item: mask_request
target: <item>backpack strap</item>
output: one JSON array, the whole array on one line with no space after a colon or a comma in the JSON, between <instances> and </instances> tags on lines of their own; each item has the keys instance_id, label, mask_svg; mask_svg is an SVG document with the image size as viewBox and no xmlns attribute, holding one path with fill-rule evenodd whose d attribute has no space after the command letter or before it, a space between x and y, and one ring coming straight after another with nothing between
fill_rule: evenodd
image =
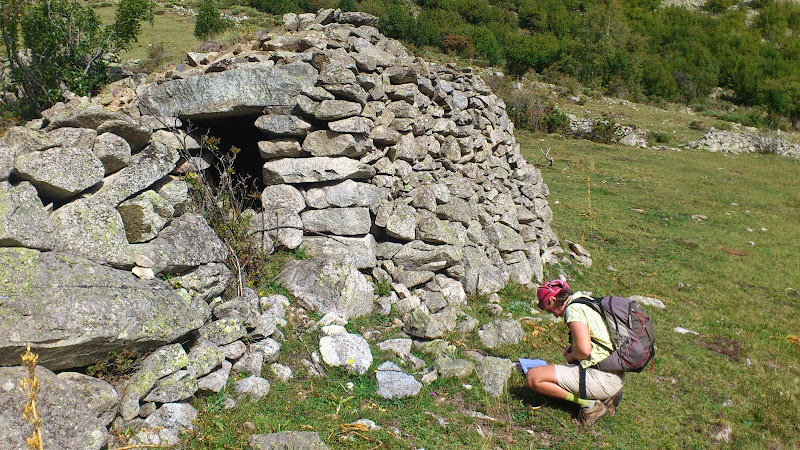
<instances>
[{"instance_id":1,"label":"backpack strap","mask_svg":"<svg viewBox=\"0 0 800 450\"><path fill-rule=\"evenodd\" d=\"M596 312L601 315L603 322L608 329L608 324L604 309L599 304L602 298L595 298L579 297L568 304L567 308L574 304L582 304L591 307ZM600 342L592 336L590 341L611 353L615 350ZM614 322L618 332L619 326L614 316ZM570 333L570 341L571 339L571 331Z\"/></svg>"},{"instance_id":2,"label":"backpack strap","mask_svg":"<svg viewBox=\"0 0 800 450\"><path fill-rule=\"evenodd\" d=\"M579 370L579 397L582 399L586 399L586 370L578 364Z\"/></svg>"}]
</instances>

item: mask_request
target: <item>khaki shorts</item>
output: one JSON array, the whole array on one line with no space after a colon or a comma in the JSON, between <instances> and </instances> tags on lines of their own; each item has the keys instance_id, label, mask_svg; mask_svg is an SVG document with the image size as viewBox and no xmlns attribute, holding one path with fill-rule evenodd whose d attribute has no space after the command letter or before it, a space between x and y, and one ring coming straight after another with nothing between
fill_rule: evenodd
<instances>
[{"instance_id":1,"label":"khaki shorts","mask_svg":"<svg viewBox=\"0 0 800 450\"><path fill-rule=\"evenodd\" d=\"M614 396L621 390L624 379L624 373L612 373L590 368L586 370L586 395L587 399L596 399L603 400ZM559 386L575 395L579 395L579 380L580 366L574 365L555 365L555 375Z\"/></svg>"}]
</instances>

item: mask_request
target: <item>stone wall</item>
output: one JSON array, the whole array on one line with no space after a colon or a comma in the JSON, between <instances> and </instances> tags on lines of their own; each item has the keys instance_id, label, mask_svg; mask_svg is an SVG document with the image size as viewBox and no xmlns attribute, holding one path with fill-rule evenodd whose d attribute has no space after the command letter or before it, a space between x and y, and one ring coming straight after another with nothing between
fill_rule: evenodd
<instances>
[{"instance_id":1,"label":"stone wall","mask_svg":"<svg viewBox=\"0 0 800 450\"><path fill-rule=\"evenodd\" d=\"M780 137L768 135L762 135L746 132L740 132L726 131L711 129L697 141L693 141L688 143L689 148L696 148L714 152L739 153L760 153L775 154L783 156L789 156L800 157L800 145L790 143Z\"/></svg>"},{"instance_id":2,"label":"stone wall","mask_svg":"<svg viewBox=\"0 0 800 450\"><path fill-rule=\"evenodd\" d=\"M372 362L369 344L360 336L343 333L346 319L372 313L393 314L411 339L432 339L448 331L475 332L478 321L462 310L468 294L494 294L510 281L530 286L543 278L543 264L563 258L559 241L549 226L552 216L540 172L523 159L504 105L472 69L426 63L374 29L376 17L324 9L317 14L285 15L287 33L261 33L227 53L194 53L149 84L127 79L105 99L75 98L45 111L43 118L9 130L0 143L0 366L13 366L26 345L39 355L42 374L49 400L42 402L46 422L63 441L45 441L46 448L101 448L108 443L107 427L139 430L127 444L173 444L198 413L186 402L197 392L220 392L232 370L252 375L236 383L236 395L258 399L269 391L269 382L260 375L269 362L276 377L291 377L290 369L278 363L286 307L325 313L319 353L306 363L309 374L321 371L321 364L352 366L361 375ZM288 262L279 280L298 300L293 305L283 296L260 297L248 288L235 298L219 298L231 279L227 247L188 202L188 187L179 174L210 165L190 124L224 117L244 121L264 136L241 148L247 155L259 157L263 184L260 207L250 212L254 243L266 249L303 247L314 258ZM122 349L150 353L130 379L116 386L78 374L55 377L50 371L80 368ZM511 371L511 361L488 357L475 368L491 395L499 395ZM80 435L58 411L79 395L89 400ZM0 374L0 404L16 405L22 398L13 381L20 369L4 369ZM401 395L396 380L380 387L380 396L415 395L420 384L409 375ZM0 412L0 428L17 430L27 427L11 405ZM498 323L480 332L493 345L505 327L518 332L519 324ZM0 437L0 448L18 447L23 432ZM372 284L388 282L393 290L377 299ZM401 355L417 367L420 360L405 350Z\"/></svg>"}]
</instances>

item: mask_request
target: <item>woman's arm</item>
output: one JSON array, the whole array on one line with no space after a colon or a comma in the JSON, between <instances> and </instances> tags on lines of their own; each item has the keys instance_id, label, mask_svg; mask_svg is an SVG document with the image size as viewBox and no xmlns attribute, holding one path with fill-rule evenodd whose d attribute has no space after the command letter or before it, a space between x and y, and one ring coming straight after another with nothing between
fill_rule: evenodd
<instances>
[{"instance_id":1,"label":"woman's arm","mask_svg":"<svg viewBox=\"0 0 800 450\"><path fill-rule=\"evenodd\" d=\"M588 357L592 349L592 345L589 330L587 325L581 322L573 321L568 324L572 337L572 347L570 352L565 355L567 362L573 364Z\"/></svg>"}]
</instances>

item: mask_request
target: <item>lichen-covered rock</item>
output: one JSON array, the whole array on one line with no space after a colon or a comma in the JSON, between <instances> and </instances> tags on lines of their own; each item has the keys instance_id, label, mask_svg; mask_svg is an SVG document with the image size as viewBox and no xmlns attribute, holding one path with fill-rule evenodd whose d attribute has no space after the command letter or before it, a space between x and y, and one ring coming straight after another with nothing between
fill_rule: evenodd
<instances>
[{"instance_id":1,"label":"lichen-covered rock","mask_svg":"<svg viewBox=\"0 0 800 450\"><path fill-rule=\"evenodd\" d=\"M524 333L520 324L517 320L511 319L498 319L483 326L478 332L479 337L484 347L492 349L502 345L513 345L519 343L522 338Z\"/></svg>"},{"instance_id":2,"label":"lichen-covered rock","mask_svg":"<svg viewBox=\"0 0 800 450\"><path fill-rule=\"evenodd\" d=\"M35 188L27 181L14 186L6 182L0 182L0 247L24 247L42 250L51 250L54 245L53 235L54 227L49 215L45 210Z\"/></svg>"},{"instance_id":3,"label":"lichen-covered rock","mask_svg":"<svg viewBox=\"0 0 800 450\"><path fill-rule=\"evenodd\" d=\"M509 359L487 356L481 360L476 369L476 373L478 377L484 384L484 390L494 397L499 397L505 390L515 364Z\"/></svg>"},{"instance_id":4,"label":"lichen-covered rock","mask_svg":"<svg viewBox=\"0 0 800 450\"><path fill-rule=\"evenodd\" d=\"M159 233L156 238L144 244L134 246L136 252L146 256L155 264L153 268L156 273L165 271L179 273L200 265L224 261L228 255L228 249L201 215L191 213L186 213L173 221Z\"/></svg>"},{"instance_id":5,"label":"lichen-covered rock","mask_svg":"<svg viewBox=\"0 0 800 450\"><path fill-rule=\"evenodd\" d=\"M238 381L234 385L234 393L237 398L248 398L252 401L257 401L268 394L270 389L270 383L266 379L256 376L251 376Z\"/></svg>"},{"instance_id":6,"label":"lichen-covered rock","mask_svg":"<svg viewBox=\"0 0 800 450\"><path fill-rule=\"evenodd\" d=\"M388 399L416 396L422 387L422 383L418 381L412 376L404 373L400 367L388 360L377 367L376 374L378 388L377 394L382 397Z\"/></svg>"},{"instance_id":7,"label":"lichen-covered rock","mask_svg":"<svg viewBox=\"0 0 800 450\"><path fill-rule=\"evenodd\" d=\"M374 292L372 285L365 278L345 257L317 257L300 261L288 260L278 279L287 290L295 296L303 307L324 314L331 312L348 319L365 315L372 311Z\"/></svg>"},{"instance_id":8,"label":"lichen-covered rock","mask_svg":"<svg viewBox=\"0 0 800 450\"><path fill-rule=\"evenodd\" d=\"M208 306L202 301L182 298L176 295L171 288L159 280L141 281L129 272L100 265L75 255L58 252L46 252L17 248L1 248L0 253L0 288L4 293L0 318L0 365L18 364L18 355L30 344L33 351L40 355L39 364L54 370L85 366L106 357L108 352L121 349L148 350L158 345L171 342L189 331L199 328L211 314Z\"/></svg>"},{"instance_id":9,"label":"lichen-covered rock","mask_svg":"<svg viewBox=\"0 0 800 450\"><path fill-rule=\"evenodd\" d=\"M348 370L356 373L360 375L364 374L368 370L372 363L373 359L369 344L362 336L354 334L345 333L332 336L325 336L320 339L320 354L324 362L330 366L343 367Z\"/></svg>"},{"instance_id":10,"label":"lichen-covered rock","mask_svg":"<svg viewBox=\"0 0 800 450\"><path fill-rule=\"evenodd\" d=\"M80 199L64 205L55 211L51 216L55 231L55 249L60 251L69 252L85 257L99 263L111 265L115 267L128 268L133 265L131 250L128 242L124 223L118 211L111 205L95 202L89 199Z\"/></svg>"},{"instance_id":11,"label":"lichen-covered rock","mask_svg":"<svg viewBox=\"0 0 800 450\"><path fill-rule=\"evenodd\" d=\"M151 391L142 400L146 402L169 403L185 400L191 397L198 389L197 379L189 374L187 370L179 370L179 371L159 380Z\"/></svg>"},{"instance_id":12,"label":"lichen-covered rock","mask_svg":"<svg viewBox=\"0 0 800 450\"><path fill-rule=\"evenodd\" d=\"M231 363L227 361L223 361L220 368L203 377L198 380L198 389L203 392L211 392L218 393L226 386L232 367Z\"/></svg>"},{"instance_id":13,"label":"lichen-covered rock","mask_svg":"<svg viewBox=\"0 0 800 450\"><path fill-rule=\"evenodd\" d=\"M225 360L225 353L223 349L209 341L205 339L198 339L192 347L188 355L187 371L189 375L198 378L208 374Z\"/></svg>"},{"instance_id":14,"label":"lichen-covered rock","mask_svg":"<svg viewBox=\"0 0 800 450\"><path fill-rule=\"evenodd\" d=\"M179 158L178 152L159 143L153 143L132 157L129 166L105 178L102 187L91 197L94 202L107 204L115 207L131 196L146 189L163 178L173 170Z\"/></svg>"},{"instance_id":15,"label":"lichen-covered rock","mask_svg":"<svg viewBox=\"0 0 800 450\"><path fill-rule=\"evenodd\" d=\"M302 245L306 252L312 256L329 257L339 255L347 255L351 263L358 269L368 269L376 266L377 262L376 255L376 241L374 237L369 234L363 237L333 237L307 236L303 238Z\"/></svg>"},{"instance_id":16,"label":"lichen-covered rock","mask_svg":"<svg viewBox=\"0 0 800 450\"><path fill-rule=\"evenodd\" d=\"M201 119L258 113L266 106L293 106L294 97L304 88L314 86L319 73L310 65L303 62L297 62L275 67L255 66L250 68L246 66L215 73L152 85L143 95L140 107L149 114L156 115L175 116L183 118Z\"/></svg>"},{"instance_id":17,"label":"lichen-covered rock","mask_svg":"<svg viewBox=\"0 0 800 450\"><path fill-rule=\"evenodd\" d=\"M173 216L174 210L169 202L154 191L148 190L132 198L123 202L117 207L125 227L125 232L129 243L141 243L155 238Z\"/></svg>"},{"instance_id":18,"label":"lichen-covered rock","mask_svg":"<svg viewBox=\"0 0 800 450\"><path fill-rule=\"evenodd\" d=\"M303 212L300 216L302 220L304 230L313 234L317 233L330 234L341 236L351 236L364 235L370 232L371 224L370 213L367 208L361 207L355 207L353 208L332 208L320 210L310 210Z\"/></svg>"},{"instance_id":19,"label":"lichen-covered rock","mask_svg":"<svg viewBox=\"0 0 800 450\"><path fill-rule=\"evenodd\" d=\"M462 359L439 358L434 361L434 367L437 371L439 376L443 378L464 378L470 376L474 370L475 366L472 362Z\"/></svg>"},{"instance_id":20,"label":"lichen-covered rock","mask_svg":"<svg viewBox=\"0 0 800 450\"><path fill-rule=\"evenodd\" d=\"M42 151L59 145L58 141L39 131L20 126L16 126L8 129L4 136L0 137L0 181L6 180L12 171L16 157L24 155L29 153Z\"/></svg>"},{"instance_id":21,"label":"lichen-covered rock","mask_svg":"<svg viewBox=\"0 0 800 450\"><path fill-rule=\"evenodd\" d=\"M286 158L268 161L264 164L263 171L264 182L268 185L286 183L296 184L325 182L349 179L356 179L369 178L375 174L375 168L346 157L313 157L311 158Z\"/></svg>"},{"instance_id":22,"label":"lichen-covered rock","mask_svg":"<svg viewBox=\"0 0 800 450\"><path fill-rule=\"evenodd\" d=\"M181 432L193 430L193 421L197 418L198 414L197 410L188 403L168 403L163 405L145 419L143 425L143 430L135 434L130 440L131 444L172 446L178 443Z\"/></svg>"},{"instance_id":23,"label":"lichen-covered rock","mask_svg":"<svg viewBox=\"0 0 800 450\"><path fill-rule=\"evenodd\" d=\"M104 166L106 175L117 171L128 165L131 159L131 148L129 143L123 138L112 133L104 133L96 137L92 149L93 153L98 157ZM60 131L61 129L54 131Z\"/></svg>"},{"instance_id":24,"label":"lichen-covered rock","mask_svg":"<svg viewBox=\"0 0 800 450\"><path fill-rule=\"evenodd\" d=\"M92 411L100 420L103 425L107 426L112 422L118 411L119 395L115 388L106 381L76 372L61 372L56 376L60 379L71 384L80 398L84 399L86 407Z\"/></svg>"},{"instance_id":25,"label":"lichen-covered rock","mask_svg":"<svg viewBox=\"0 0 800 450\"><path fill-rule=\"evenodd\" d=\"M209 301L216 296L221 294L233 279L233 274L229 268L223 263L210 263L201 265L195 269L184 273L172 279L174 284L180 286L188 291L190 295L196 296L205 301Z\"/></svg>"},{"instance_id":26,"label":"lichen-covered rock","mask_svg":"<svg viewBox=\"0 0 800 450\"><path fill-rule=\"evenodd\" d=\"M251 435L248 439L248 446L250 450L328 450L328 448L316 432L306 431L285 431L261 435Z\"/></svg>"},{"instance_id":27,"label":"lichen-covered rock","mask_svg":"<svg viewBox=\"0 0 800 450\"><path fill-rule=\"evenodd\" d=\"M244 324L241 320L232 318L226 318L211 322L199 329L200 336L216 345L221 346L229 344L245 336L246 330Z\"/></svg>"},{"instance_id":28,"label":"lichen-covered rock","mask_svg":"<svg viewBox=\"0 0 800 450\"><path fill-rule=\"evenodd\" d=\"M44 448L100 450L105 447L108 437L106 426L107 411L104 406L98 410L98 398L103 395L87 396L87 392L76 382L57 376L47 369L39 365L34 372L40 384L40 389L36 399L37 415L42 421L42 438ZM0 367L0 430L0 448L9 449L27 449L26 440L30 435L32 427L23 417L23 411L28 399L19 386L20 380L28 377L28 368L18 367ZM19 353L14 353L14 359L19 363Z\"/></svg>"},{"instance_id":29,"label":"lichen-covered rock","mask_svg":"<svg viewBox=\"0 0 800 450\"><path fill-rule=\"evenodd\" d=\"M30 153L17 157L14 166L14 172L21 178L31 182L39 192L40 196L59 201L70 198L100 182L105 174L105 170L101 161L91 150L73 147L57 147L42 151Z\"/></svg>"}]
</instances>

